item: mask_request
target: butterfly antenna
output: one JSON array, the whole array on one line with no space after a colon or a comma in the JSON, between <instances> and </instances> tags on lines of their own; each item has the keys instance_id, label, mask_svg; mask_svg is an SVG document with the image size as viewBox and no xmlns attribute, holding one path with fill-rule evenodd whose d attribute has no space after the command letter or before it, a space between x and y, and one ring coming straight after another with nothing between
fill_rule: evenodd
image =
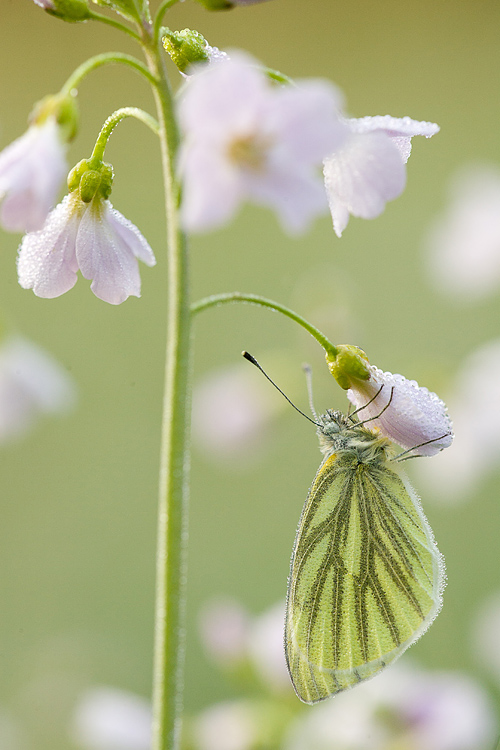
<instances>
[{"instance_id":1,"label":"butterfly antenna","mask_svg":"<svg viewBox=\"0 0 500 750\"><path fill-rule=\"evenodd\" d=\"M292 407L299 413L304 417L314 424L316 426L320 425L299 409L269 376L254 357L246 351L242 351L242 356L254 365L281 394Z\"/></svg>"},{"instance_id":2,"label":"butterfly antenna","mask_svg":"<svg viewBox=\"0 0 500 750\"><path fill-rule=\"evenodd\" d=\"M305 362L302 367L306 377L307 390L310 409L314 417L316 424L318 421L317 412L316 412L313 401L312 376L312 369L310 365Z\"/></svg>"}]
</instances>

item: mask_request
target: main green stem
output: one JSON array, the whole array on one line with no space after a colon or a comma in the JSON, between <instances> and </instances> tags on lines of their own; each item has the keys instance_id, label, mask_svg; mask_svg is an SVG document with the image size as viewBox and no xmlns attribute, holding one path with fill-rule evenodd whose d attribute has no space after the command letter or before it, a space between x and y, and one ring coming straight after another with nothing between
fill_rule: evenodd
<instances>
[{"instance_id":1,"label":"main green stem","mask_svg":"<svg viewBox=\"0 0 500 750\"><path fill-rule=\"evenodd\" d=\"M153 684L153 731L152 750L178 750L180 739L184 661L185 582L186 578L189 454L188 450L190 409L189 394L190 360L191 354L187 248L186 239L179 225L179 186L174 172L179 139L173 105L173 99L159 43L145 36L143 42L149 70L158 82L154 89L161 141L167 223L168 269L168 302L165 389L163 412L159 499L155 631L155 644Z\"/></svg>"}]
</instances>

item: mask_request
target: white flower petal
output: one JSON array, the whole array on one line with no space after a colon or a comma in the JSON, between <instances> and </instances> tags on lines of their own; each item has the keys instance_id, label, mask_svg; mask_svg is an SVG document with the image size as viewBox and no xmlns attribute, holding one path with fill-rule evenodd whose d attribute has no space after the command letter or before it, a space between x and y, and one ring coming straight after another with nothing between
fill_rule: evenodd
<instances>
[{"instance_id":1,"label":"white flower petal","mask_svg":"<svg viewBox=\"0 0 500 750\"><path fill-rule=\"evenodd\" d=\"M76 243L76 253L79 267L83 276L88 279L92 279L91 289L97 297L111 304L120 304L132 295L140 298L140 278L137 260L129 246L116 231L109 219L109 213L112 207L108 200L101 204L92 202L80 221Z\"/></svg>"},{"instance_id":2,"label":"white flower petal","mask_svg":"<svg viewBox=\"0 0 500 750\"><path fill-rule=\"evenodd\" d=\"M302 231L313 217L324 212L326 207L317 170L324 155L338 147L345 137L346 127L338 118L339 95L333 87L317 81L300 83L295 87L280 87L272 84L255 62L236 54L228 61L215 63L194 74L184 90L180 105L180 117L185 136L180 157L179 165L184 184L182 213L184 226L191 231L202 231L223 225L230 219L244 198L275 208L285 228L293 232Z\"/></svg>"},{"instance_id":3,"label":"white flower petal","mask_svg":"<svg viewBox=\"0 0 500 750\"><path fill-rule=\"evenodd\" d=\"M445 404L437 395L418 385L415 381L409 381L401 375L384 372L370 365L371 374L369 381L357 381L347 392L348 399L358 408L362 407L358 415L359 419L371 428L376 427L387 437L405 449L419 448L414 455L431 456L452 444L453 439L452 426Z\"/></svg>"},{"instance_id":4,"label":"white flower petal","mask_svg":"<svg viewBox=\"0 0 500 750\"><path fill-rule=\"evenodd\" d=\"M251 750L255 745L255 741L258 734L258 728L257 719L249 704L243 701L234 701L232 702L218 703L202 712L197 718L194 724L194 742L196 750Z\"/></svg>"},{"instance_id":5,"label":"white flower petal","mask_svg":"<svg viewBox=\"0 0 500 750\"><path fill-rule=\"evenodd\" d=\"M18 232L39 230L42 226L49 211L54 204L67 170L65 155L66 148L61 139L59 127L53 118L48 118L44 124L31 126L26 133L11 144L0 155L0 196L4 197L0 212L0 220L6 230Z\"/></svg>"},{"instance_id":6,"label":"white flower petal","mask_svg":"<svg viewBox=\"0 0 500 750\"><path fill-rule=\"evenodd\" d=\"M136 226L115 209L110 206L107 212L107 220L116 233L120 236L122 240L130 249L133 255L150 267L156 265L156 260L150 245Z\"/></svg>"},{"instance_id":7,"label":"white flower petal","mask_svg":"<svg viewBox=\"0 0 500 750\"><path fill-rule=\"evenodd\" d=\"M406 171L398 150L389 137L380 131L359 135L353 134L344 146L324 161L325 184L333 218L338 220L339 205L345 207L351 214L367 219L375 218L384 210L386 202L399 196L405 187L406 179Z\"/></svg>"},{"instance_id":8,"label":"white flower petal","mask_svg":"<svg viewBox=\"0 0 500 750\"><path fill-rule=\"evenodd\" d=\"M66 196L63 200L48 216L44 226L40 231L28 233L23 239L19 249L17 265L20 285L26 289L32 288L37 296L47 298L57 297L72 288L76 282L78 268L75 251L75 243L80 217L80 208L70 196Z\"/></svg>"}]
</instances>

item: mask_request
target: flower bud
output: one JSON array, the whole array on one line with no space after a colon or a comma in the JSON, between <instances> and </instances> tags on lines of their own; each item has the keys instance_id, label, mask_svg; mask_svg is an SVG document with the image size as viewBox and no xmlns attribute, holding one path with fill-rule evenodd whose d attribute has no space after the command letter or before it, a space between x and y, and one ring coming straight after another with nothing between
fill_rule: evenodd
<instances>
[{"instance_id":1,"label":"flower bud","mask_svg":"<svg viewBox=\"0 0 500 750\"><path fill-rule=\"evenodd\" d=\"M189 29L173 32L164 28L164 35L162 38L163 45L166 50L177 67L181 72L185 72L191 64L208 60L210 47L205 39L199 32Z\"/></svg>"},{"instance_id":2,"label":"flower bud","mask_svg":"<svg viewBox=\"0 0 500 750\"><path fill-rule=\"evenodd\" d=\"M88 4L88 0L34 0L34 2L48 13L63 20L71 22L78 22L87 20L91 18L91 13Z\"/></svg>"}]
</instances>

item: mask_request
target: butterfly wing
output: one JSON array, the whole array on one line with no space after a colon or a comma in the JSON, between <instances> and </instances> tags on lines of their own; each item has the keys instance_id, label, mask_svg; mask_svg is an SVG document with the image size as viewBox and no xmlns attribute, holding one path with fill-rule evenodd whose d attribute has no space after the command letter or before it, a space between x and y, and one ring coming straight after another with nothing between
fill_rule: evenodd
<instances>
[{"instance_id":1,"label":"butterfly wing","mask_svg":"<svg viewBox=\"0 0 500 750\"><path fill-rule=\"evenodd\" d=\"M327 456L319 469L304 506L295 541L288 587L285 632L285 649L288 668L297 696L306 703L315 703L373 676L401 655L429 626L439 611L444 580L444 564L417 496L394 462L384 461L360 463L349 454Z\"/></svg>"}]
</instances>

